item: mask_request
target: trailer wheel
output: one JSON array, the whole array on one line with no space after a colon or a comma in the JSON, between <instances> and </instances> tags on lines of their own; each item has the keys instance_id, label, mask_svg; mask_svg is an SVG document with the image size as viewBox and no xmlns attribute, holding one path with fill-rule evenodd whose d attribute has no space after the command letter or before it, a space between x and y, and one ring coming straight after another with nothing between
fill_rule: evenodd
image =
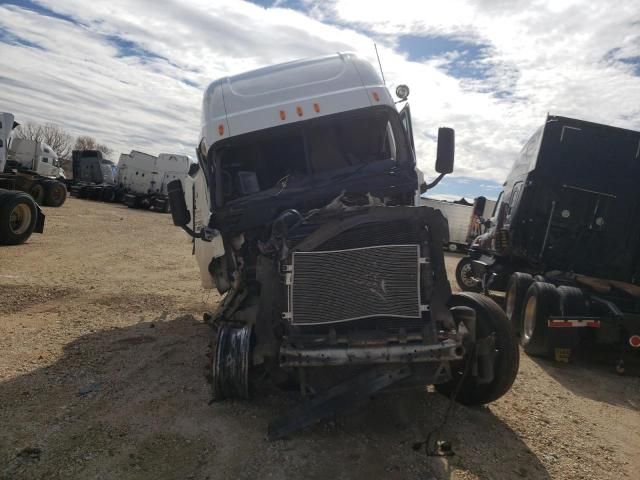
<instances>
[{"instance_id":1,"label":"trailer wheel","mask_svg":"<svg viewBox=\"0 0 640 480\"><path fill-rule=\"evenodd\" d=\"M57 181L50 181L45 186L45 192L44 205L54 207L59 207L65 202L67 195L67 191L64 185Z\"/></svg>"},{"instance_id":2,"label":"trailer wheel","mask_svg":"<svg viewBox=\"0 0 640 480\"><path fill-rule=\"evenodd\" d=\"M481 292L481 284L473 277L472 262L471 257L464 257L459 262L456 268L456 280L460 289L464 291L477 292Z\"/></svg>"},{"instance_id":3,"label":"trailer wheel","mask_svg":"<svg viewBox=\"0 0 640 480\"><path fill-rule=\"evenodd\" d=\"M549 331L547 323L549 316L560 314L560 299L558 291L554 285L543 282L534 282L529 288L525 296L522 318L521 337L521 343L526 353L533 356L549 356L551 353L551 347L549 339Z\"/></svg>"},{"instance_id":4,"label":"trailer wheel","mask_svg":"<svg viewBox=\"0 0 640 480\"><path fill-rule=\"evenodd\" d=\"M528 274L520 272L516 272L510 276L507 286L504 304L505 313L509 319L514 330L518 335L521 333L520 328L522 321L522 314L524 298L527 291L533 282L532 276Z\"/></svg>"},{"instance_id":5,"label":"trailer wheel","mask_svg":"<svg viewBox=\"0 0 640 480\"><path fill-rule=\"evenodd\" d=\"M38 212L36 205L32 197L23 192L11 192L4 193L0 207L0 244L7 245L15 245L23 243L30 237L36 225Z\"/></svg>"},{"instance_id":6,"label":"trailer wheel","mask_svg":"<svg viewBox=\"0 0 640 480\"><path fill-rule=\"evenodd\" d=\"M456 365L452 365L452 379L447 383L435 385L436 390L440 393L449 396L458 388L459 381L464 381L459 387L456 401L465 405L479 405L489 403L503 396L511 387L517 375L519 367L519 353L518 344L511 325L502 309L491 299L478 293L464 292L451 295L448 307L463 306L472 308L476 313L476 326L477 338L483 338L493 335L495 343L495 355L493 361L493 380L488 383L478 383L477 377L464 373L467 368L466 361Z\"/></svg>"},{"instance_id":7,"label":"trailer wheel","mask_svg":"<svg viewBox=\"0 0 640 480\"><path fill-rule=\"evenodd\" d=\"M43 184L39 183L34 183L31 187L28 192L37 204L43 204L45 196L45 190Z\"/></svg>"}]
</instances>

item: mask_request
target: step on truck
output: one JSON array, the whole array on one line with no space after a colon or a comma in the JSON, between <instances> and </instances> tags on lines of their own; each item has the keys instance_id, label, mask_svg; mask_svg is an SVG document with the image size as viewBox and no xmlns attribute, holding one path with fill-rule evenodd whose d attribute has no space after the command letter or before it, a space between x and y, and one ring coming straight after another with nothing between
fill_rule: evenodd
<instances>
[{"instance_id":1,"label":"step on truck","mask_svg":"<svg viewBox=\"0 0 640 480\"><path fill-rule=\"evenodd\" d=\"M25 192L33 198L37 204L45 206L58 207L64 204L67 196L67 191L63 179L64 174L59 165L57 155L50 146L42 142L17 138L12 126L3 132L4 165L0 171L0 182L8 188ZM15 123L16 127L20 124Z\"/></svg>"},{"instance_id":2,"label":"step on truck","mask_svg":"<svg viewBox=\"0 0 640 480\"><path fill-rule=\"evenodd\" d=\"M123 192L122 202L130 208L144 208L166 213L170 210L167 193L167 186L169 182L186 177L192 164L188 156L164 153L155 156L133 150L128 154L122 154L119 159L116 183L119 190Z\"/></svg>"},{"instance_id":3,"label":"step on truck","mask_svg":"<svg viewBox=\"0 0 640 480\"><path fill-rule=\"evenodd\" d=\"M435 167L440 176L427 186L417 168L408 103L400 111L374 67L354 54L339 54L269 67L212 82L204 94L201 139L197 148L198 164L185 179L168 184L173 221L193 237L193 247L204 288L214 288L225 295L217 310L203 318L212 330L207 366L213 399L249 398L268 386L297 386L304 401L269 424L268 437L274 440L338 412L364 403L375 392L395 388L421 388L432 384L440 392L464 404L485 404L507 393L518 371L518 346L506 316L494 301L476 293L452 294L446 274L442 245L447 233L447 222L439 211L419 205L419 195L453 170L454 132L448 128L439 129ZM400 85L395 92L405 104L409 88Z\"/></svg>"},{"instance_id":4,"label":"step on truck","mask_svg":"<svg viewBox=\"0 0 640 480\"><path fill-rule=\"evenodd\" d=\"M537 356L546 356L565 361L575 352L581 350L589 355L599 345L618 353L618 369L623 370L624 356L640 349L640 199L637 182L640 177L640 132L558 116L549 116L544 124L524 146L505 182L489 231L475 239L467 256L457 266L457 282L464 291L505 291L505 310L526 353Z\"/></svg>"},{"instance_id":5,"label":"step on truck","mask_svg":"<svg viewBox=\"0 0 640 480\"><path fill-rule=\"evenodd\" d=\"M16 188L16 173L9 172L0 175L0 245L14 245L23 243L28 240L32 233L43 233L45 216L39 206L29 194ZM9 113L0 113L0 172L4 172L8 155L8 145L11 132L17 125L14 121L14 116Z\"/></svg>"},{"instance_id":6,"label":"step on truck","mask_svg":"<svg viewBox=\"0 0 640 480\"><path fill-rule=\"evenodd\" d=\"M68 180L67 183L71 195L79 198L83 198L108 202L116 202L121 201L124 194L117 188L115 180L116 174L116 167L114 162L104 157L104 154L98 150L74 150L72 153L72 170L73 178Z\"/></svg>"}]
</instances>

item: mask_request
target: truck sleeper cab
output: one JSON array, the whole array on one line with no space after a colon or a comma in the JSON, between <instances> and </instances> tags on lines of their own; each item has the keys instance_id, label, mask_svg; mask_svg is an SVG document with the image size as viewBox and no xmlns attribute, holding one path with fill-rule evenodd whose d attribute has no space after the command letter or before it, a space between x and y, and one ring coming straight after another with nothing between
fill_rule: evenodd
<instances>
[{"instance_id":1,"label":"truck sleeper cab","mask_svg":"<svg viewBox=\"0 0 640 480\"><path fill-rule=\"evenodd\" d=\"M544 124L524 146L505 182L503 191L496 209L495 225L489 234L479 237L472 246L469 257L462 259L458 267L458 282L463 290L506 291L505 310L520 336L523 349L531 355L548 356L566 360L582 346L587 353L596 345L612 347L619 355L618 364L640 347L640 275L640 201L637 194L637 179L640 175L640 132L632 131L559 116L549 116Z\"/></svg>"},{"instance_id":2,"label":"truck sleeper cab","mask_svg":"<svg viewBox=\"0 0 640 480\"><path fill-rule=\"evenodd\" d=\"M174 222L194 238L194 251L204 286L226 294L217 311L204 316L212 331L209 360L213 399L249 398L262 377L280 385L296 379L307 402L269 425L269 437L278 438L330 415L342 405L362 404L371 393L395 385L435 385L442 393L458 392L457 400L468 404L489 402L503 395L511 386L518 369L518 349L506 318L495 302L474 294L452 295L447 279L441 245L447 234L447 224L439 210L415 206L423 181L416 168L408 104L399 114L389 93L372 66L353 54L342 54L273 66L213 82L204 95L202 139L197 149L199 168L183 181L169 184L169 195ZM453 164L453 130L442 128L439 134L437 169L442 175L451 172Z\"/></svg>"}]
</instances>

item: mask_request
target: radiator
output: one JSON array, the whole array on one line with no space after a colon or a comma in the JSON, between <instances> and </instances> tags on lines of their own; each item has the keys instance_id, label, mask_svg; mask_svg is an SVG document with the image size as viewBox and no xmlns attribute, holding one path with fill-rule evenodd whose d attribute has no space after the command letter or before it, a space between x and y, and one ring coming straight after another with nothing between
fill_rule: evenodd
<instances>
[{"instance_id":1,"label":"radiator","mask_svg":"<svg viewBox=\"0 0 640 480\"><path fill-rule=\"evenodd\" d=\"M418 245L386 245L342 250L303 252L293 252L288 285L289 311L285 315L293 324L310 325L347 321L371 317L390 317L417 318L421 317L420 294L420 251Z\"/></svg>"}]
</instances>

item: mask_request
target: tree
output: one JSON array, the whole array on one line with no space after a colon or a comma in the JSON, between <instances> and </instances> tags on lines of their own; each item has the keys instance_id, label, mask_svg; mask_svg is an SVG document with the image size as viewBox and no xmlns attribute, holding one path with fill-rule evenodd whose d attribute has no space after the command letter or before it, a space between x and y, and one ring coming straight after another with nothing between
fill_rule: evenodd
<instances>
[{"instance_id":1,"label":"tree","mask_svg":"<svg viewBox=\"0 0 640 480\"><path fill-rule=\"evenodd\" d=\"M79 136L76 140L74 150L98 150L102 152L104 156L109 156L114 151L106 145L98 143L95 138L88 136Z\"/></svg>"},{"instance_id":2,"label":"tree","mask_svg":"<svg viewBox=\"0 0 640 480\"><path fill-rule=\"evenodd\" d=\"M15 135L19 138L41 142L48 144L56 153L60 161L68 160L71 154L72 136L59 126L51 123L44 124L28 123L17 127Z\"/></svg>"}]
</instances>

